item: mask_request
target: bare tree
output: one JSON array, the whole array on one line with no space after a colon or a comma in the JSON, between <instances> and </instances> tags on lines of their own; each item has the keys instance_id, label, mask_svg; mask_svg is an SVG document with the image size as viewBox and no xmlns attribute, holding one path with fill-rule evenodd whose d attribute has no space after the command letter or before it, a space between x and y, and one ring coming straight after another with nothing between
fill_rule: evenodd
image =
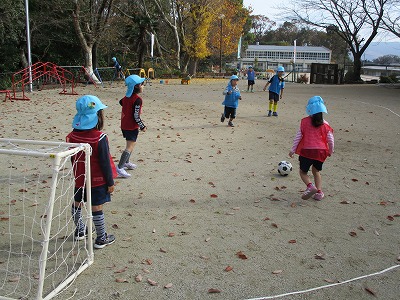
<instances>
[{"instance_id":1,"label":"bare tree","mask_svg":"<svg viewBox=\"0 0 400 300\"><path fill-rule=\"evenodd\" d=\"M294 6L290 8L285 8L290 10L290 17L298 20L301 22L317 27L326 29L327 31L334 32L342 39L346 42L353 57L353 76L352 81L356 82L361 80L362 55L376 36L381 26L382 20L386 6L391 0L293 0Z\"/></svg>"},{"instance_id":2,"label":"bare tree","mask_svg":"<svg viewBox=\"0 0 400 300\"><path fill-rule=\"evenodd\" d=\"M390 4L390 8L386 9L382 21L382 29L383 29L391 33L400 38L400 0L393 0Z\"/></svg>"},{"instance_id":3,"label":"bare tree","mask_svg":"<svg viewBox=\"0 0 400 300\"><path fill-rule=\"evenodd\" d=\"M97 1L83 0L73 0L74 4L73 15L74 26L81 46L84 53L85 67L87 72L95 82L99 82L93 71L93 48L96 43L104 32L108 23L109 18L112 11L112 5L114 0L101 0Z\"/></svg>"}]
</instances>

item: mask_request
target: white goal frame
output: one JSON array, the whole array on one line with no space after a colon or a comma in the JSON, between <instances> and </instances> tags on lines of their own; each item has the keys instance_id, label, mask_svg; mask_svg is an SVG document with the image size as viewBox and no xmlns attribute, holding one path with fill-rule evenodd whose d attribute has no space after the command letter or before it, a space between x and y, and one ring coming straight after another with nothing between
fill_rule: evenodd
<instances>
[{"instance_id":1,"label":"white goal frame","mask_svg":"<svg viewBox=\"0 0 400 300\"><path fill-rule=\"evenodd\" d=\"M30 140L0 138L0 158L2 154L49 158L52 162L52 171L50 187L50 193L46 207L47 221L44 227L42 242L42 247L39 260L38 286L35 300L47 300L53 298L74 281L79 274L80 274L94 262L94 258L92 234L92 222L91 197L90 162L91 148L89 144L83 144L59 142ZM46 266L48 259L49 241L50 237L53 215L54 202L56 194L57 182L60 170L60 165L62 160L81 151L84 151L86 161L85 168L86 208L88 220L87 225L88 233L87 231L88 238L85 242L87 256L79 267L71 274L60 282L46 295L44 295L44 286ZM29 145L42 148L38 150L33 150L29 149ZM6 300L10 300L15 298L10 298L0 295L0 299ZM18 147L11 148L14 145L18 145ZM9 147L3 145L12 145Z\"/></svg>"}]
</instances>

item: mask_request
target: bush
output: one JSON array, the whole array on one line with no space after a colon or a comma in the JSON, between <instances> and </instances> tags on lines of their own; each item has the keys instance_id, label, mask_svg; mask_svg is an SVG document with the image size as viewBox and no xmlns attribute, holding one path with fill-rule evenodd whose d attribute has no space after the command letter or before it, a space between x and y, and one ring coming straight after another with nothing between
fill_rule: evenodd
<instances>
[{"instance_id":1,"label":"bush","mask_svg":"<svg viewBox=\"0 0 400 300\"><path fill-rule=\"evenodd\" d=\"M309 79L306 74L302 74L304 75L300 75L297 79L297 83L302 83L307 84L309 81Z\"/></svg>"},{"instance_id":2,"label":"bush","mask_svg":"<svg viewBox=\"0 0 400 300\"><path fill-rule=\"evenodd\" d=\"M399 82L399 81L396 75L394 74L389 75L391 76L380 76L380 78L379 82L382 83L395 83Z\"/></svg>"}]
</instances>

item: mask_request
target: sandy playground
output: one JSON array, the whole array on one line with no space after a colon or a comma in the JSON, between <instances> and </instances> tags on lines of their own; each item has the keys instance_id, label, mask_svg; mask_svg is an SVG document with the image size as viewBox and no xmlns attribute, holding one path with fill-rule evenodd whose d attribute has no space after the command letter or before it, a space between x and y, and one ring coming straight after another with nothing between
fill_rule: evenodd
<instances>
[{"instance_id":1,"label":"sandy playground","mask_svg":"<svg viewBox=\"0 0 400 300\"><path fill-rule=\"evenodd\" d=\"M335 286L283 297L279 299L377 299L394 300L400 298L400 267L379 274L339 285L335 284L385 270L400 263L400 89L375 85L348 85L340 86L287 84L278 108L279 117L266 117L267 93L262 91L265 82L257 80L254 93L243 92L233 129L220 122L222 94L228 79L192 79L191 85L181 85L179 80L170 80L166 85L154 80L151 86L147 85L142 95L144 102L142 117L148 128L147 132L140 134L132 158L138 166L130 179L118 179L111 203L105 207L108 231L116 235L117 243L95 252L95 263L56 299L221 299L244 300L298 292L327 285ZM60 88L32 92L30 101L0 102L0 137L62 141L70 130L77 96L58 95ZM300 199L304 186L299 177L297 157L290 159L288 153L301 118L305 116L305 103L313 94L324 97L329 113L325 118L335 130L335 154L326 161L322 172L325 197L321 202ZM122 81L104 87L80 86L76 89L79 94L95 94L107 105L105 131L109 136L112 155L118 160L125 144L119 129L120 108L118 101L126 91ZM291 160L295 170L286 178L277 174L277 163L282 160ZM238 84L243 91L248 83L243 80Z\"/></svg>"}]
</instances>

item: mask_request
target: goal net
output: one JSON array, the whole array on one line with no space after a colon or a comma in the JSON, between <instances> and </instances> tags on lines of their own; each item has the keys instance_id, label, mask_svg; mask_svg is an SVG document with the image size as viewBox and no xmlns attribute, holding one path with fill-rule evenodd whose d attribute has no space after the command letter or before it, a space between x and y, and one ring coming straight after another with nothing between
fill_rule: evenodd
<instances>
[{"instance_id":1,"label":"goal net","mask_svg":"<svg viewBox=\"0 0 400 300\"><path fill-rule=\"evenodd\" d=\"M80 240L75 239L75 226L71 211L74 200L74 173L70 158L74 155L85 157L86 161L86 170L85 179L90 177L89 161L91 148L88 144L76 144L55 142L11 139L0 138L0 291L0 299L50 299L57 295L70 285L78 275L93 263L91 200L90 192L87 193L87 203L82 209L82 219L87 229L87 237ZM86 190L90 191L90 180L86 180Z\"/></svg>"}]
</instances>

